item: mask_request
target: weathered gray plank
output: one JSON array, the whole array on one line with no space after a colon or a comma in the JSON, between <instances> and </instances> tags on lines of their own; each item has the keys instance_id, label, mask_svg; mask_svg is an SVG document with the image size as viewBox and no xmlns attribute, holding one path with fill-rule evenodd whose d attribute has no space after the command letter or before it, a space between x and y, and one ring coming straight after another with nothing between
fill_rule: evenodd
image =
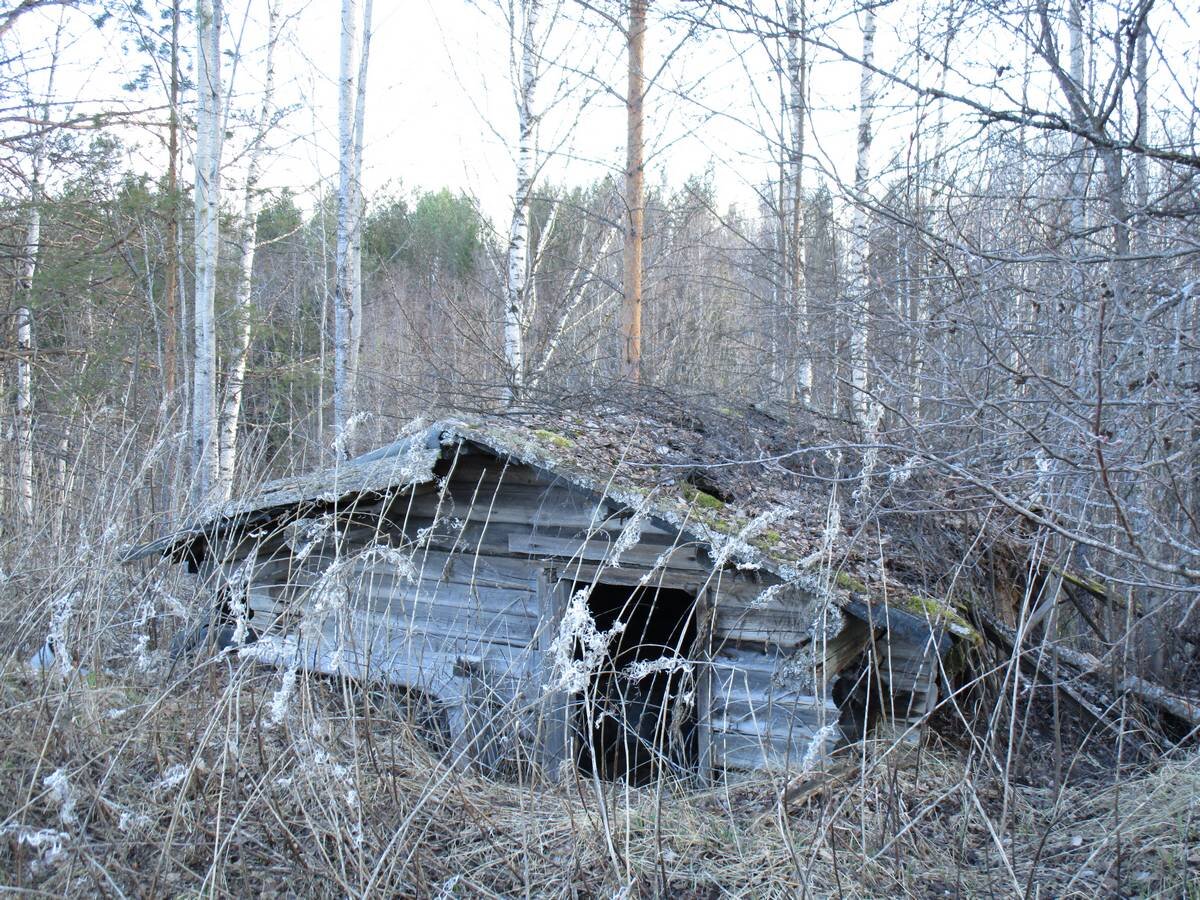
<instances>
[{"instance_id":1,"label":"weathered gray plank","mask_svg":"<svg viewBox=\"0 0 1200 900\"><path fill-rule=\"evenodd\" d=\"M403 609L390 607L352 608L344 611L331 610L319 615L314 613L311 604L287 612L287 620L292 623L305 622L309 627L336 628L339 618L353 622L355 628L362 629L367 622L374 634L385 635L391 640L434 647L451 646L474 649L480 646L493 645L526 649L533 640L537 623L525 617L485 616L472 621L470 615L438 604L420 604Z\"/></svg>"},{"instance_id":2,"label":"weathered gray plank","mask_svg":"<svg viewBox=\"0 0 1200 900\"><path fill-rule=\"evenodd\" d=\"M714 711L713 696L712 655L715 612L713 605L714 590L706 588L697 595L695 610L696 643L692 654L697 663L695 679L695 698L697 721L697 754L698 774L702 783L709 783L714 771L713 734L713 719Z\"/></svg>"},{"instance_id":3,"label":"weathered gray plank","mask_svg":"<svg viewBox=\"0 0 1200 900\"><path fill-rule=\"evenodd\" d=\"M604 561L612 556L612 541L606 536L597 536L590 540L517 533L509 536L508 547L512 552L538 556L572 558ZM664 554L668 554L665 565L692 568L699 568L696 546L683 545L675 548L638 544L626 551L621 557L621 563L652 565Z\"/></svg>"},{"instance_id":4,"label":"weathered gray plank","mask_svg":"<svg viewBox=\"0 0 1200 900\"><path fill-rule=\"evenodd\" d=\"M542 694L535 727L538 741L539 761L551 778L557 778L561 764L569 755L569 724L570 706L567 693L551 683L555 661L552 655L553 644L559 632L570 585L555 580L553 571L546 567L539 580L537 593L541 622L537 635L536 678Z\"/></svg>"},{"instance_id":5,"label":"weathered gray plank","mask_svg":"<svg viewBox=\"0 0 1200 900\"><path fill-rule=\"evenodd\" d=\"M515 487L481 484L477 492L473 484L457 484L443 494L418 496L404 511L405 516L455 518L471 521L521 524L543 526L584 528L605 526L620 529L622 521L608 504L599 507L590 499L558 488L546 487Z\"/></svg>"},{"instance_id":6,"label":"weathered gray plank","mask_svg":"<svg viewBox=\"0 0 1200 900\"><path fill-rule=\"evenodd\" d=\"M816 730L795 730L790 741L782 741L772 736L752 733L748 731L714 729L713 738L714 754L723 766L730 769L798 769L805 758L818 734ZM827 754L832 748L837 735L829 735L813 751L816 756Z\"/></svg>"}]
</instances>

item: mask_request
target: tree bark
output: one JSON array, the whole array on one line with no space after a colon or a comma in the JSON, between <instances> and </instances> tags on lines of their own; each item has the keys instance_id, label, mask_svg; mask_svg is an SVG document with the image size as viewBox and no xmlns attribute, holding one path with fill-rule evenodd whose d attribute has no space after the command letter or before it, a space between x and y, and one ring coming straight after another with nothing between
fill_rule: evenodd
<instances>
[{"instance_id":1,"label":"tree bark","mask_svg":"<svg viewBox=\"0 0 1200 900\"><path fill-rule=\"evenodd\" d=\"M28 526L32 523L34 511L33 470L33 423L32 358L34 347L32 320L32 296L40 239L41 220L40 216L38 175L36 167L31 186L31 203L26 226L19 287L21 303L15 311L17 353L16 374L16 431L17 461L16 498L20 520Z\"/></svg>"},{"instance_id":2,"label":"tree bark","mask_svg":"<svg viewBox=\"0 0 1200 900\"><path fill-rule=\"evenodd\" d=\"M222 143L220 50L221 0L198 0L196 14L197 36L196 81L198 98L195 161L195 271L193 387L191 434L193 469L191 499L195 510L210 501L217 475L215 295L219 242L220 161Z\"/></svg>"},{"instance_id":3,"label":"tree bark","mask_svg":"<svg viewBox=\"0 0 1200 900\"><path fill-rule=\"evenodd\" d=\"M645 80L644 75L644 41L646 22L647 0L630 0L627 39L628 64L627 109L627 162L625 176L625 202L627 214L623 259L623 300L622 327L624 376L632 382L637 384L641 379L642 335L642 284L644 205L643 141Z\"/></svg>"},{"instance_id":4,"label":"tree bark","mask_svg":"<svg viewBox=\"0 0 1200 900\"><path fill-rule=\"evenodd\" d=\"M272 115L275 74L274 56L278 33L278 12L276 3L268 2L268 33L264 90L256 128L249 149L247 169L236 241L238 256L238 277L234 302L237 334L226 383L219 428L218 491L219 498L226 501L231 495L236 464L239 426L252 323L251 308L253 266L256 252L256 229L259 206L257 188L261 173L263 152Z\"/></svg>"},{"instance_id":5,"label":"tree bark","mask_svg":"<svg viewBox=\"0 0 1200 900\"><path fill-rule=\"evenodd\" d=\"M1148 45L1150 30L1148 19L1144 17L1136 37L1135 58L1135 103L1137 120L1136 127L1136 141L1139 147L1147 146L1149 126L1148 79ZM1136 153L1133 162L1135 189L1135 204L1138 216L1143 217L1149 204L1149 183L1148 160L1144 153Z\"/></svg>"},{"instance_id":6,"label":"tree bark","mask_svg":"<svg viewBox=\"0 0 1200 900\"><path fill-rule=\"evenodd\" d=\"M357 328L353 307L354 280L353 256L355 196L354 133L355 69L354 62L357 38L358 0L342 0L339 94L339 175L335 271L334 406L334 429L333 450L335 458L347 458L350 450L355 381L353 338Z\"/></svg>"},{"instance_id":7,"label":"tree bark","mask_svg":"<svg viewBox=\"0 0 1200 900\"><path fill-rule=\"evenodd\" d=\"M516 182L507 258L507 276L504 323L504 351L507 370L506 392L510 401L519 400L524 384L524 328L529 277L529 219L535 160L534 138L536 125L535 98L538 71L534 43L534 33L540 8L540 0L525 0L521 5L521 54L517 103L518 111L518 142Z\"/></svg>"},{"instance_id":8,"label":"tree bark","mask_svg":"<svg viewBox=\"0 0 1200 900\"><path fill-rule=\"evenodd\" d=\"M172 0L171 17L171 50L169 85L168 162L166 190L168 203L164 253L166 266L164 291L165 307L164 344L164 397L169 400L173 398L176 387L178 359L178 341L179 313L177 299L179 266L177 242L179 129L178 108L180 83L179 74L179 42L180 0Z\"/></svg>"},{"instance_id":9,"label":"tree bark","mask_svg":"<svg viewBox=\"0 0 1200 900\"><path fill-rule=\"evenodd\" d=\"M851 246L850 341L852 404L860 424L866 427L868 420L867 388L868 384L868 369L867 350L870 313L869 294L869 249L867 211L865 205L872 139L872 119L874 100L873 60L876 25L874 8L867 9L863 26L862 65L860 79L858 133L855 172L855 203L852 221Z\"/></svg>"},{"instance_id":10,"label":"tree bark","mask_svg":"<svg viewBox=\"0 0 1200 900\"><path fill-rule=\"evenodd\" d=\"M1075 320L1082 334L1087 326L1087 308L1084 302L1085 284L1080 261L1085 254L1084 237L1086 229L1087 154L1083 138L1076 134L1072 139L1072 153L1073 164L1069 189L1070 227L1070 244L1073 262L1075 297ZM1067 90L1068 103L1072 111L1072 121L1079 130L1086 126L1082 97L1084 90L1084 43L1082 9L1082 0L1069 0L1067 17L1069 49L1069 75L1073 86Z\"/></svg>"},{"instance_id":11,"label":"tree bark","mask_svg":"<svg viewBox=\"0 0 1200 900\"><path fill-rule=\"evenodd\" d=\"M351 298L350 371L352 375L352 389L357 383L361 346L363 283L362 278L362 244L364 224L365 201L362 183L362 171L365 117L365 106L369 53L372 29L373 0L364 0L361 41L354 110L353 168L353 212L351 238L351 269L352 285Z\"/></svg>"},{"instance_id":12,"label":"tree bark","mask_svg":"<svg viewBox=\"0 0 1200 900\"><path fill-rule=\"evenodd\" d=\"M924 378L926 362L926 342L931 340L927 320L929 308L932 277L929 268L930 261L924 240L918 239L918 247L911 321L914 332L914 340L911 366L913 387L911 405L911 416L914 423L919 422L923 413ZM932 217L937 207L937 198L942 188L945 121L945 94L948 76L950 51L957 29L953 12L948 17L945 35L939 60L938 96L935 102L934 127L934 143L931 155L928 188L923 191L918 187L919 220L926 229L932 230L933 224ZM924 179L924 171L918 169L918 177Z\"/></svg>"},{"instance_id":13,"label":"tree bark","mask_svg":"<svg viewBox=\"0 0 1200 900\"><path fill-rule=\"evenodd\" d=\"M806 108L806 47L804 40L807 27L806 0L788 0L787 9L788 44L786 61L789 90L788 186L786 212L788 219L785 260L786 270L784 281L786 287L785 306L793 318L795 356L793 370L796 396L801 403L806 403L811 399L812 383L812 370L805 271L804 232L803 166Z\"/></svg>"}]
</instances>

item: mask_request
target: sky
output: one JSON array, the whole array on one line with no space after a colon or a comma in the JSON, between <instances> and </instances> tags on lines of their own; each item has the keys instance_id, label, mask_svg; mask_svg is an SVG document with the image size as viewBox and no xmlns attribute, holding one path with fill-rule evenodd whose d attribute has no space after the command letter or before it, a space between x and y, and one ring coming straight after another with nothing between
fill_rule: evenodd
<instances>
[{"instance_id":1,"label":"sky","mask_svg":"<svg viewBox=\"0 0 1200 900\"><path fill-rule=\"evenodd\" d=\"M368 190L398 179L411 186L451 186L468 191L494 221L504 222L510 214L515 175L516 118L508 32L496 0L399 0L377 3L369 79L364 177ZM672 53L686 35L683 26L652 17L647 38L647 71L657 71L668 52L671 60L647 100L647 181L680 185L689 176L708 174L723 202L756 207L755 189L776 173L771 141L777 139L778 88L768 58L755 39L701 31ZM624 171L626 117L621 99L626 75L624 42L612 29L572 23L578 9L569 0L544 53L547 60L538 98L545 104L565 79L573 91L546 112L539 130L539 147L547 155L541 175L553 182L577 184ZM307 168L328 178L335 172L339 3L328 1L307 6L295 24L292 69L308 106L293 125L306 149L297 177ZM845 62L818 58L812 74L814 91L809 150L814 156L811 180L821 171L852 178L859 69ZM862 46L857 17L847 17L833 34L856 52ZM886 20L879 28L878 51L894 60L901 51ZM879 141L879 153L890 153L886 136Z\"/></svg>"},{"instance_id":2,"label":"sky","mask_svg":"<svg viewBox=\"0 0 1200 900\"><path fill-rule=\"evenodd\" d=\"M477 199L484 215L502 229L511 213L516 122L508 32L498 0L376 0L368 84L363 180L368 199L386 188L462 190ZM652 13L647 41L648 70L656 71L665 56L680 44L647 100L648 182L679 186L689 176L708 175L722 203L755 210L755 189L775 174L771 141L777 126L778 85L763 47L753 38L712 30L681 43L685 29ZM546 46L541 102L558 99L545 113L538 136L544 159L543 180L578 185L623 170L626 115L620 98L625 76L624 42L610 27L579 24L579 6L564 0L569 14L556 22ZM290 188L309 203L336 181L337 82L341 4L336 0L277 0L287 23L277 65L282 123L272 132L265 187ZM157 107L137 117L144 126L123 129L132 169L154 173L162 168L163 92L158 84L136 97L119 89L143 60L113 23L97 30L82 12L46 12L25 16L8 40L46 51L59 21L66 22L54 95L79 111L112 102ZM814 51L806 183L852 178L860 69L826 51ZM225 73L234 86L224 172L227 186L240 178L239 150L248 138L245 115L257 108L261 89L267 0L226 0ZM913 131L911 97L891 87L879 95L873 170L910 156ZM965 89L970 76L985 80L1000 66L1023 72L1026 60L1014 58L1010 36L963 34L949 88ZM935 32L919 15L933 4L897 2L881 7L876 50L879 63L890 68L909 55L915 36ZM856 55L862 46L854 4L831 2L827 9L810 0L813 20L823 22L822 38ZM1163 29L1161 52L1179 54L1185 92L1195 96L1195 48L1184 30ZM949 108L947 118L967 134L975 120ZM1022 90L1010 73L991 92ZM45 91L45 70L27 74L36 91ZM934 65L925 63L924 83L934 82ZM182 39L190 47L195 37L185 25ZM651 9L668 10L670 0L658 0Z\"/></svg>"},{"instance_id":3,"label":"sky","mask_svg":"<svg viewBox=\"0 0 1200 900\"><path fill-rule=\"evenodd\" d=\"M478 6L457 0L412 0L377 4L368 85L364 177L368 191L398 180L409 186L460 188L475 196L492 221L503 222L510 212L515 170L516 117L507 28L497 6L482 0ZM727 202L752 202L751 185L770 177L769 146L761 134L713 114L746 116L744 73L726 39L709 38L706 54L695 48L674 57L660 89L649 97L647 133L650 181L682 182L687 176L709 172ZM608 87L624 91L624 46L618 34L561 20L545 52L548 59L539 93L542 102L559 99L545 114L539 130L539 145L546 157L541 175L552 182L584 183L624 169L625 111ZM313 170L328 178L334 174L337 111L336 70L339 11L336 3L309 6L295 26L290 70L307 103L290 125L298 136L296 179ZM653 66L681 37L662 28L648 36L648 54ZM559 60L588 74L565 72ZM563 80L572 87L568 96L561 97ZM675 94L687 89L688 103Z\"/></svg>"},{"instance_id":4,"label":"sky","mask_svg":"<svg viewBox=\"0 0 1200 900\"><path fill-rule=\"evenodd\" d=\"M501 226L511 214L516 126L508 32L496 0L376 0L368 82L363 181L368 198L387 187L462 190L477 199L486 217ZM767 58L752 40L702 33L676 53L647 101L648 181L680 185L688 176L708 174L723 202L754 206L754 188L772 175L770 131L778 127L755 106L753 95L772 105L779 89L769 75ZM547 108L539 130L543 179L576 185L621 172L624 166L625 114L618 92L625 88L624 41L610 29L558 19L545 49L547 60L540 95ZM286 113L271 137L265 187L291 189L309 200L336 182L337 84L341 5L337 0L283 1L285 37L277 52L277 103ZM96 108L115 98L125 105L161 107L165 95L159 82L137 97L119 89L145 61L112 23L98 31L81 13L36 13L21 20L24 44L47 48L60 21L66 22L54 93L75 111ZM227 0L224 40L226 87L232 75L233 94L224 170L226 185L237 184L241 150L248 137L247 117L258 107L263 75L266 9L264 0ZM844 160L853 154L853 116L843 115L858 87L854 67L843 64L838 82L853 88L813 117L822 137L820 148L829 159ZM151 128L123 128L132 169L161 171L164 111L159 107L137 119ZM647 41L648 68L653 70L684 36L682 26L652 19ZM45 89L44 75L30 77L38 94ZM181 38L190 51L194 36L186 25ZM840 64L826 62L815 79Z\"/></svg>"}]
</instances>

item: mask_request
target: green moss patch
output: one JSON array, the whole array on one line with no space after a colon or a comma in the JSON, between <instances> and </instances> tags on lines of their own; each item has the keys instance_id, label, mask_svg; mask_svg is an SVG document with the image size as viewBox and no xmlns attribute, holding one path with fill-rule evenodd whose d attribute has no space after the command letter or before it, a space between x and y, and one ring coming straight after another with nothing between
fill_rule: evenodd
<instances>
[{"instance_id":1,"label":"green moss patch","mask_svg":"<svg viewBox=\"0 0 1200 900\"><path fill-rule=\"evenodd\" d=\"M780 532L774 529L770 529L763 532L751 541L754 546L764 551L769 551L775 547L783 537Z\"/></svg>"},{"instance_id":2,"label":"green moss patch","mask_svg":"<svg viewBox=\"0 0 1200 900\"><path fill-rule=\"evenodd\" d=\"M931 621L949 623L972 632L972 628L960 612L948 603L918 594L910 594L900 605L908 611L917 615L923 616Z\"/></svg>"},{"instance_id":3,"label":"green moss patch","mask_svg":"<svg viewBox=\"0 0 1200 900\"><path fill-rule=\"evenodd\" d=\"M838 572L835 576L835 582L839 587L852 592L864 594L869 593L865 583L846 572Z\"/></svg>"},{"instance_id":4,"label":"green moss patch","mask_svg":"<svg viewBox=\"0 0 1200 900\"><path fill-rule=\"evenodd\" d=\"M686 483L681 488L684 497L691 503L703 509L714 510L719 510L724 508L725 504L717 498Z\"/></svg>"},{"instance_id":5,"label":"green moss patch","mask_svg":"<svg viewBox=\"0 0 1200 900\"><path fill-rule=\"evenodd\" d=\"M544 429L537 429L532 432L540 441L561 448L568 448L574 446L574 442L570 438L552 431Z\"/></svg>"}]
</instances>

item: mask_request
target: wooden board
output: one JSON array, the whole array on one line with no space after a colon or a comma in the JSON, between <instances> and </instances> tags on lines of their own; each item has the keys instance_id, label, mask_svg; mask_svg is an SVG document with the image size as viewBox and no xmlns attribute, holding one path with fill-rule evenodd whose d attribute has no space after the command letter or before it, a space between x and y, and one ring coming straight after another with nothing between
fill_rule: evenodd
<instances>
[{"instance_id":1,"label":"wooden board","mask_svg":"<svg viewBox=\"0 0 1200 900\"><path fill-rule=\"evenodd\" d=\"M822 726L837 724L838 711L830 698L816 696L779 684L778 670L789 659L786 654L725 647L715 653L711 668L710 720L714 762L727 768L778 767L785 764L797 764Z\"/></svg>"},{"instance_id":2,"label":"wooden board","mask_svg":"<svg viewBox=\"0 0 1200 900\"><path fill-rule=\"evenodd\" d=\"M514 533L508 537L508 547L511 552L539 557L601 561L610 560L615 537L606 534L584 539L545 535L538 533ZM685 545L677 547L648 545L642 542L624 552L620 558L621 564L639 565L650 568L665 554L664 565L691 568L699 567L697 548L693 545Z\"/></svg>"}]
</instances>

